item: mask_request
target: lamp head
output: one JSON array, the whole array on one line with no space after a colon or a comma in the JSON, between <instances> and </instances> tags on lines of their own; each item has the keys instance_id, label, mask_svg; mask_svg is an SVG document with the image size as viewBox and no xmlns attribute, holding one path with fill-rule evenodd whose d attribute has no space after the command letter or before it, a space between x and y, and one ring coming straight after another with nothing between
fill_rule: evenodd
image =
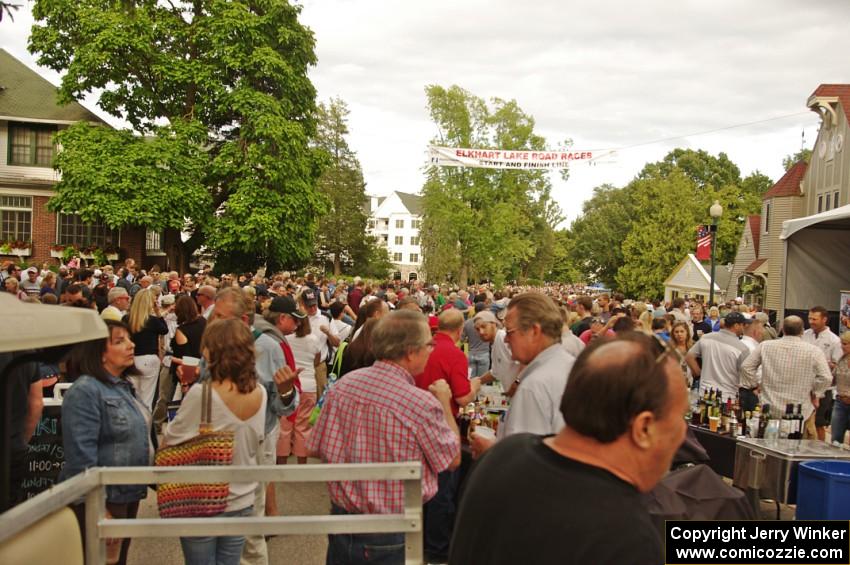
<instances>
[{"instance_id":1,"label":"lamp head","mask_svg":"<svg viewBox=\"0 0 850 565\"><path fill-rule=\"evenodd\" d=\"M709 213L711 217L716 219L722 217L723 209L718 200L715 200L713 205L710 208Z\"/></svg>"}]
</instances>

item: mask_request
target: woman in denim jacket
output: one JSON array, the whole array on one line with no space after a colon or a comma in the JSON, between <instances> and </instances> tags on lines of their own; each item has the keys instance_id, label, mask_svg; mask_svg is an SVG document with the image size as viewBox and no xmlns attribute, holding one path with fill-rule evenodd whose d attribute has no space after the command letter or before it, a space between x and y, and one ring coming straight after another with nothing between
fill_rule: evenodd
<instances>
[{"instance_id":1,"label":"woman in denim jacket","mask_svg":"<svg viewBox=\"0 0 850 565\"><path fill-rule=\"evenodd\" d=\"M62 407L62 427L65 464L60 475L61 481L93 467L151 466L153 451L150 439L151 413L137 398L127 376L134 371L134 347L127 326L120 322L106 321L110 337L80 344L71 354L68 364L68 373L74 384L64 395ZM146 485L111 485L106 487L106 510L114 518L136 518L140 500L146 497ZM122 564L126 561L130 538L107 543L110 556L109 562ZM84 513L81 505L76 509L84 527Z\"/></svg>"}]
</instances>

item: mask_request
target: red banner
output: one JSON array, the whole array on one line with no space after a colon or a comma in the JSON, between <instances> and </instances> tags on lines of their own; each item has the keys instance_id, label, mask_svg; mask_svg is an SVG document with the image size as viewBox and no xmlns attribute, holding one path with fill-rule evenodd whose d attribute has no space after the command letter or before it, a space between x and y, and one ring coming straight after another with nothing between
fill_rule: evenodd
<instances>
[{"instance_id":1,"label":"red banner","mask_svg":"<svg viewBox=\"0 0 850 565\"><path fill-rule=\"evenodd\" d=\"M710 260L711 250L711 234L709 226L701 225L697 227L697 235L696 258L701 261L705 261Z\"/></svg>"}]
</instances>

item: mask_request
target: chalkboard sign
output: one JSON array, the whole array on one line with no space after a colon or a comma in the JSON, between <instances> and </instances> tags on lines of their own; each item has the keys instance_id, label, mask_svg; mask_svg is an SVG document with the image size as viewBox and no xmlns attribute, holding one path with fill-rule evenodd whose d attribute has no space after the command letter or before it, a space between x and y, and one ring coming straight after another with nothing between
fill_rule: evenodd
<instances>
[{"instance_id":1,"label":"chalkboard sign","mask_svg":"<svg viewBox=\"0 0 850 565\"><path fill-rule=\"evenodd\" d=\"M58 402L54 403L46 400L41 419L29 444L26 466L26 472L19 487L25 498L30 498L46 490L58 482L59 474L64 465L64 455L61 425L61 406Z\"/></svg>"}]
</instances>

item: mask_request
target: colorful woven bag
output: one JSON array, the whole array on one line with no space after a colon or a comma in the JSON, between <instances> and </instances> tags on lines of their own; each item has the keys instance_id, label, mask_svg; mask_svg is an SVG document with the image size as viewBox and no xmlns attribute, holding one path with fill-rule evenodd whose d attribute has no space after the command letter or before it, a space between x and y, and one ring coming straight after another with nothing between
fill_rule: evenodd
<instances>
[{"instance_id":1,"label":"colorful woven bag","mask_svg":"<svg viewBox=\"0 0 850 565\"><path fill-rule=\"evenodd\" d=\"M213 431L211 427L212 389L208 379L202 383L202 410L198 436L178 445L164 447L157 452L155 459L155 466L224 466L232 464L234 440L233 431ZM161 483L157 490L157 501L160 517L167 518L206 517L217 515L225 511L229 492L229 483Z\"/></svg>"}]
</instances>

